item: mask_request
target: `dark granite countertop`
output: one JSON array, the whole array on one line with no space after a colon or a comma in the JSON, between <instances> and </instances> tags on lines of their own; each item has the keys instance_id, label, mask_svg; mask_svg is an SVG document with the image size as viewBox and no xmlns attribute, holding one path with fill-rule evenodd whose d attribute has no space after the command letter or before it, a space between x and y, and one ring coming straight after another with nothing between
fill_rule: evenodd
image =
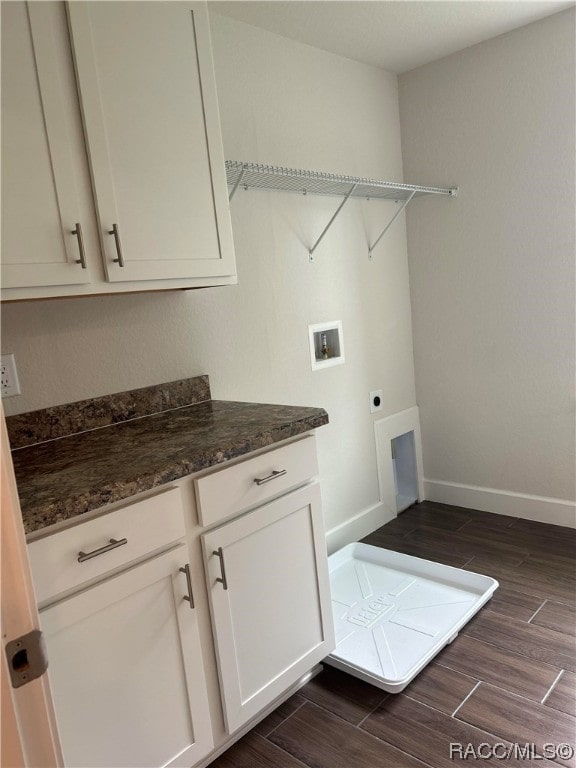
<instances>
[{"instance_id":1,"label":"dark granite countertop","mask_svg":"<svg viewBox=\"0 0 576 768\"><path fill-rule=\"evenodd\" d=\"M13 450L13 458L26 534L30 534L54 523L69 519L158 486L303 433L328 423L326 411L318 408L209 400L149 415Z\"/></svg>"}]
</instances>

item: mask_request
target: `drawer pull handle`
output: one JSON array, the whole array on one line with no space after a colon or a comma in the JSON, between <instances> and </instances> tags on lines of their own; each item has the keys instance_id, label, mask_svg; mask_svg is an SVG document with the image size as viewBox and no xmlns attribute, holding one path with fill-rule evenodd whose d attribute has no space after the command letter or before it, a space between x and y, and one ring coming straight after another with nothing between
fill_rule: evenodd
<instances>
[{"instance_id":1,"label":"drawer pull handle","mask_svg":"<svg viewBox=\"0 0 576 768\"><path fill-rule=\"evenodd\" d=\"M277 478L287 474L287 470L285 468L284 470L274 471L269 475L263 478L255 478L253 482L260 486Z\"/></svg>"},{"instance_id":2,"label":"drawer pull handle","mask_svg":"<svg viewBox=\"0 0 576 768\"><path fill-rule=\"evenodd\" d=\"M115 222L112 227L112 230L108 231L108 234L114 236L117 258L112 260L114 263L118 263L119 267L124 267L125 265L123 257L118 226Z\"/></svg>"},{"instance_id":3,"label":"drawer pull handle","mask_svg":"<svg viewBox=\"0 0 576 768\"><path fill-rule=\"evenodd\" d=\"M212 553L214 555L218 557L220 561L221 577L216 578L216 582L222 583L224 591L228 589L228 587L225 569L224 558L222 547L220 547Z\"/></svg>"},{"instance_id":4,"label":"drawer pull handle","mask_svg":"<svg viewBox=\"0 0 576 768\"><path fill-rule=\"evenodd\" d=\"M78 240L79 258L76 263L81 265L82 269L87 269L85 257L84 245L82 231L80 222L75 224L75 229L71 231L71 234L76 235Z\"/></svg>"},{"instance_id":5,"label":"drawer pull handle","mask_svg":"<svg viewBox=\"0 0 576 768\"><path fill-rule=\"evenodd\" d=\"M128 543L126 538L118 540L111 538L108 544L101 547L91 552L86 553L81 550L78 554L78 562L81 563L119 547Z\"/></svg>"},{"instance_id":6,"label":"drawer pull handle","mask_svg":"<svg viewBox=\"0 0 576 768\"><path fill-rule=\"evenodd\" d=\"M191 610L195 608L194 603L192 586L190 570L189 564L187 564L183 567L179 568L179 572L184 573L186 576L188 595L183 596L183 599L189 602Z\"/></svg>"}]
</instances>

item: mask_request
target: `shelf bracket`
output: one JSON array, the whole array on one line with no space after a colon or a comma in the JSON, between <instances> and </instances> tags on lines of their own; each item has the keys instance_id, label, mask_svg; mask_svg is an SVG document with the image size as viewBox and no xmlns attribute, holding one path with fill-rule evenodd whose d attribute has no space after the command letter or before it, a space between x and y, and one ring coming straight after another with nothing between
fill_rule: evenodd
<instances>
[{"instance_id":1,"label":"shelf bracket","mask_svg":"<svg viewBox=\"0 0 576 768\"><path fill-rule=\"evenodd\" d=\"M330 228L342 209L345 204L348 200L356 188L358 183L354 183L338 207L336 211L318 238L315 243L309 251L309 258L310 262L314 262L314 252L321 241Z\"/></svg>"},{"instance_id":2,"label":"shelf bracket","mask_svg":"<svg viewBox=\"0 0 576 768\"><path fill-rule=\"evenodd\" d=\"M246 169L246 165L243 165L240 173L229 195L229 202L231 201L241 183L243 177Z\"/></svg>"},{"instance_id":3,"label":"shelf bracket","mask_svg":"<svg viewBox=\"0 0 576 768\"><path fill-rule=\"evenodd\" d=\"M412 199L416 193L416 190L414 190L395 213L381 233L375 241L369 248L368 253L368 259L372 261L372 254L374 249L380 241L383 236L387 231L395 220L402 212L406 207Z\"/></svg>"}]
</instances>

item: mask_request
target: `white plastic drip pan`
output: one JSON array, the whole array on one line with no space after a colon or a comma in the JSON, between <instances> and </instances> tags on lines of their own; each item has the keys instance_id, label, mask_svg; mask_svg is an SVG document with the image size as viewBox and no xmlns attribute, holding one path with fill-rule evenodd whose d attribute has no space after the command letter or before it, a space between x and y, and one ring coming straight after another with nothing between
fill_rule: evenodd
<instances>
[{"instance_id":1,"label":"white plastic drip pan","mask_svg":"<svg viewBox=\"0 0 576 768\"><path fill-rule=\"evenodd\" d=\"M403 690L408 684L443 647L454 640L459 631L489 599L498 586L498 582L489 577L358 542L345 547L329 557L329 567L336 640L336 649L324 662L389 692L397 693Z\"/></svg>"}]
</instances>

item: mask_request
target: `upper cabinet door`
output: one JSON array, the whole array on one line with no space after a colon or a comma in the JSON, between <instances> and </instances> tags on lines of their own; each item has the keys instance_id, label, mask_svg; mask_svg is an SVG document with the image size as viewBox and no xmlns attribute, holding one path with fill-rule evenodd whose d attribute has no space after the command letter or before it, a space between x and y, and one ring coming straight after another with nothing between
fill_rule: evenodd
<instances>
[{"instance_id":1,"label":"upper cabinet door","mask_svg":"<svg viewBox=\"0 0 576 768\"><path fill-rule=\"evenodd\" d=\"M69 22L94 191L108 281L179 279L235 275L235 263L206 3L129 1L121 2L72 2L68 4Z\"/></svg>"},{"instance_id":2,"label":"upper cabinet door","mask_svg":"<svg viewBox=\"0 0 576 768\"><path fill-rule=\"evenodd\" d=\"M65 11L61 4L50 2L2 2L2 44L1 49L2 122L2 288L83 284L90 281L89 270L82 266L77 224L83 225L75 176L80 160L74 150L70 105L76 97Z\"/></svg>"}]
</instances>

